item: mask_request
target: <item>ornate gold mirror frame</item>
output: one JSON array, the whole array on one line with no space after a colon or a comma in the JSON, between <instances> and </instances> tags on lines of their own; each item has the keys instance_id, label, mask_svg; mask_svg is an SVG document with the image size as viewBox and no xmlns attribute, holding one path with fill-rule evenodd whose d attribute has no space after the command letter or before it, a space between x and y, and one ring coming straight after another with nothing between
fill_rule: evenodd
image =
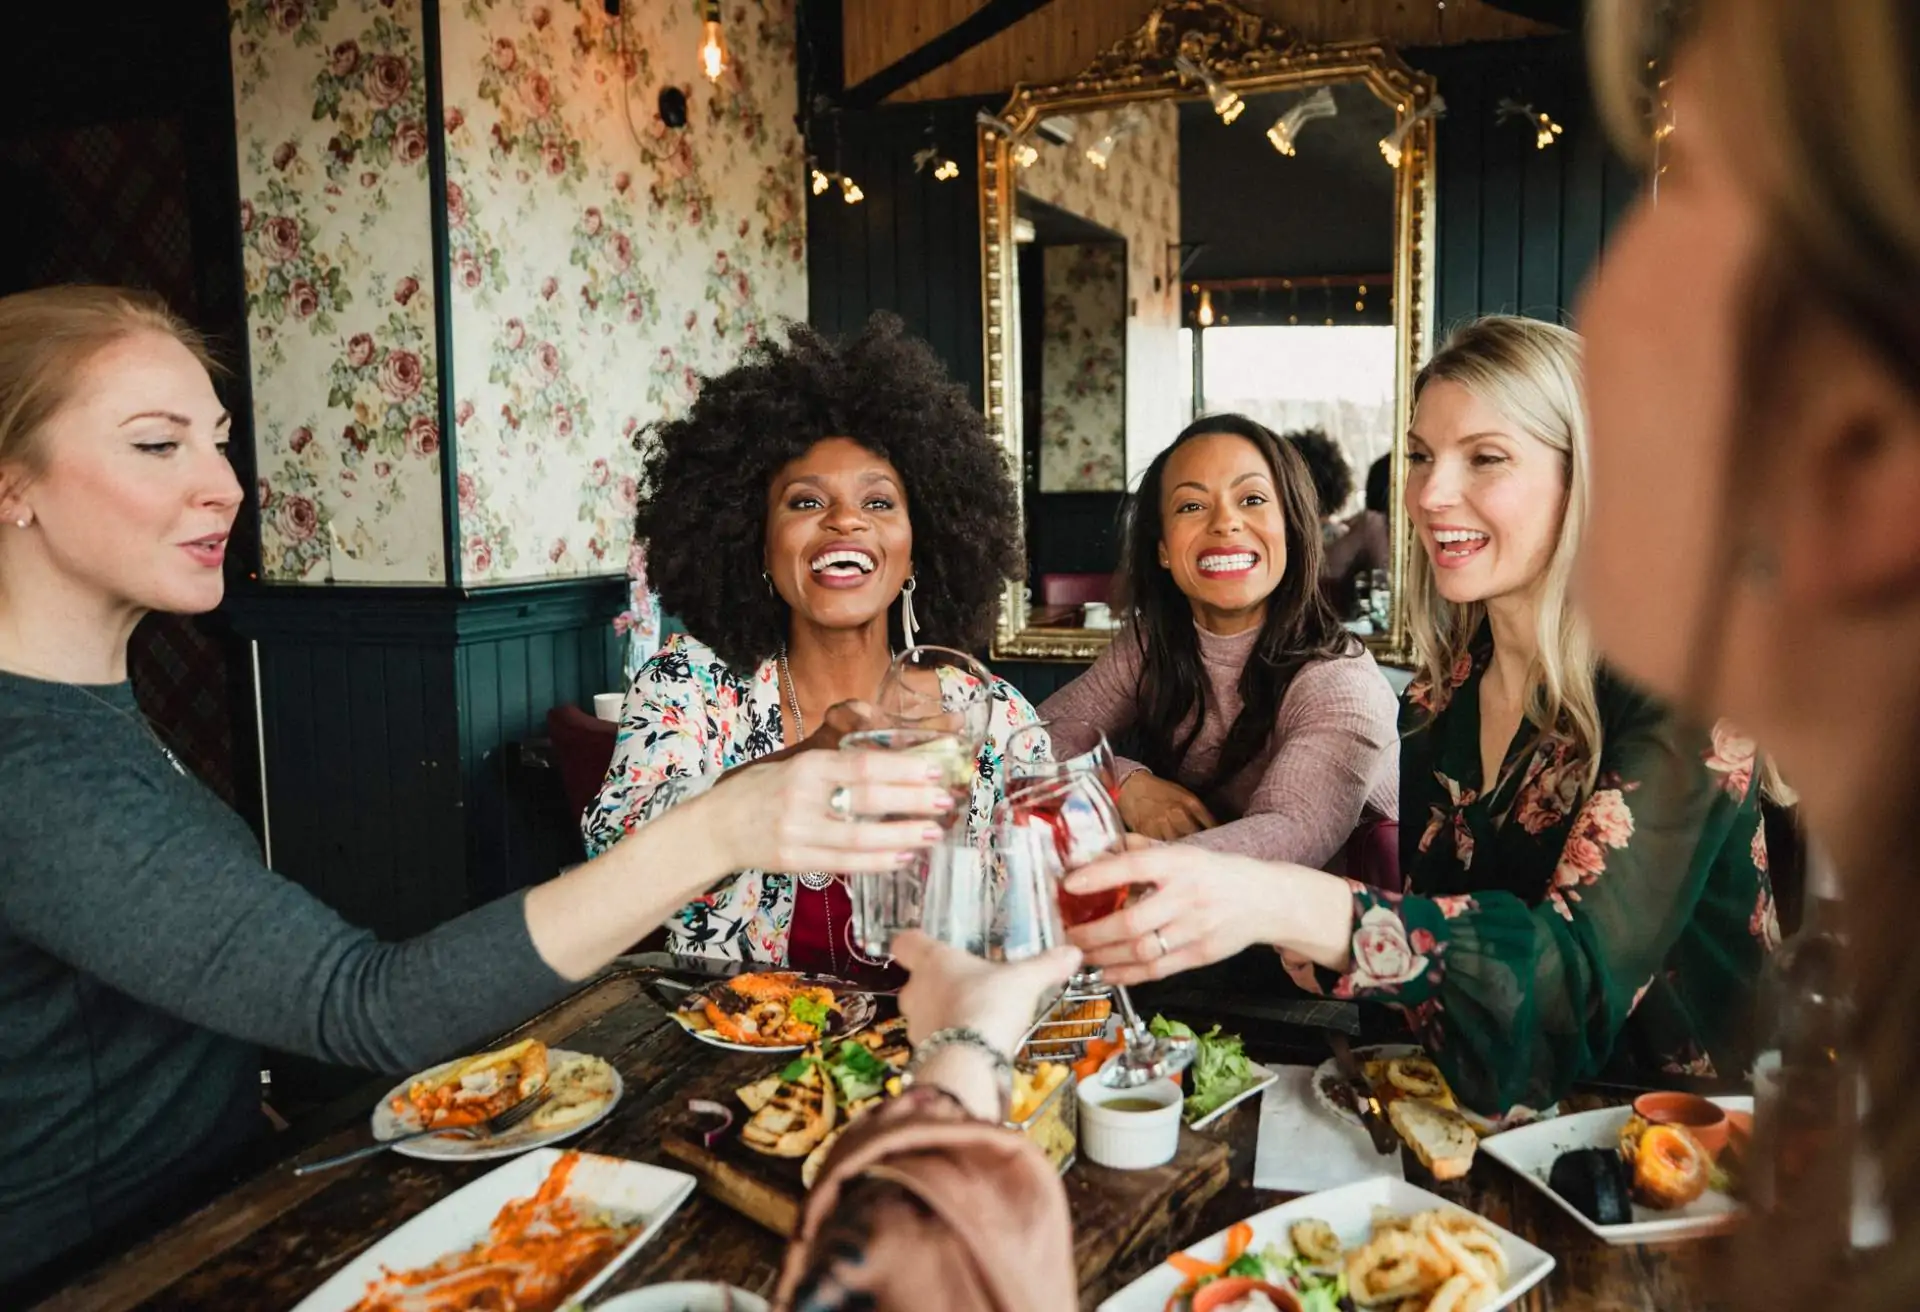
<instances>
[{"instance_id":1,"label":"ornate gold mirror frame","mask_svg":"<svg viewBox=\"0 0 1920 1312\"><path fill-rule=\"evenodd\" d=\"M1396 334L1396 421L1392 467L1392 613L1389 632L1366 639L1378 660L1401 665L1412 662L1404 592L1410 536L1402 501L1411 381L1431 348L1434 316L1428 278L1434 265L1434 114L1438 107L1434 79L1409 67L1393 49L1374 41L1311 46L1286 29L1223 0L1171 0L1153 10L1138 30L1103 53L1080 77L1053 86L1018 87L997 118L982 117L978 135L981 233L985 409L992 433L1005 451L1020 489L1024 439L1019 419L1020 378L1015 336L1017 317L1014 225L1017 179L1010 148L1047 115L1112 107L1122 103L1199 96L1202 89L1178 70L1176 58L1192 62L1241 95L1359 81L1394 110L1403 135L1396 171L1393 317ZM1096 658L1111 640L1111 631L1031 627L1025 581L1015 581L1004 589L990 655L996 659L1086 661Z\"/></svg>"}]
</instances>

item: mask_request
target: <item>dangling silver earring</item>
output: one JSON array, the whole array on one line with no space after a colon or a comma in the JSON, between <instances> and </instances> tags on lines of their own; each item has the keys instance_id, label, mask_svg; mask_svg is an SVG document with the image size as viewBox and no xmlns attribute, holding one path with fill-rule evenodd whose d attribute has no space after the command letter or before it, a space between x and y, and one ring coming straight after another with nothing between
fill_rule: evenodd
<instances>
[{"instance_id":1,"label":"dangling silver earring","mask_svg":"<svg viewBox=\"0 0 1920 1312\"><path fill-rule=\"evenodd\" d=\"M763 583L770 598L777 596L768 571L764 570L762 572Z\"/></svg>"},{"instance_id":2,"label":"dangling silver earring","mask_svg":"<svg viewBox=\"0 0 1920 1312\"><path fill-rule=\"evenodd\" d=\"M902 629L906 647L910 649L917 645L917 633L919 629L914 610L913 596L917 588L917 578L911 575L901 587L901 617Z\"/></svg>"}]
</instances>

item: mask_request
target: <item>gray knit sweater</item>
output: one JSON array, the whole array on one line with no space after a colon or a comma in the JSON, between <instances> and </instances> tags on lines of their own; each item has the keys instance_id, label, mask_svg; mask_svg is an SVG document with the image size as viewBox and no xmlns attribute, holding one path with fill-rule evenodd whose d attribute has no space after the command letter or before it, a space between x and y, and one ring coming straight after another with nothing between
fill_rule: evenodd
<instances>
[{"instance_id":1,"label":"gray knit sweater","mask_svg":"<svg viewBox=\"0 0 1920 1312\"><path fill-rule=\"evenodd\" d=\"M252 832L201 783L179 770L141 723L129 684L78 688L0 673L0 1285L124 1219L165 1204L173 1187L232 1152L260 1124L258 1044L388 1072L407 1073L487 1040L563 994L569 985L536 954L518 894L490 904L404 943L382 943L262 864Z\"/></svg>"}]
</instances>

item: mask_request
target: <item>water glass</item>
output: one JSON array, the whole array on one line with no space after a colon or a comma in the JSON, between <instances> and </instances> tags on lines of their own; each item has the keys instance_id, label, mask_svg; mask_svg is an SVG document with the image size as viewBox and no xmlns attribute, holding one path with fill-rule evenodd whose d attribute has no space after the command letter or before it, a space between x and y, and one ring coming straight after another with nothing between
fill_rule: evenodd
<instances>
[{"instance_id":1,"label":"water glass","mask_svg":"<svg viewBox=\"0 0 1920 1312\"><path fill-rule=\"evenodd\" d=\"M991 878L985 882L983 903L986 923L985 956L994 961L1014 962L1037 956L1066 941L1056 897L1059 877L1059 860L1050 832L1042 825L1016 822L1003 807L992 830Z\"/></svg>"}]
</instances>

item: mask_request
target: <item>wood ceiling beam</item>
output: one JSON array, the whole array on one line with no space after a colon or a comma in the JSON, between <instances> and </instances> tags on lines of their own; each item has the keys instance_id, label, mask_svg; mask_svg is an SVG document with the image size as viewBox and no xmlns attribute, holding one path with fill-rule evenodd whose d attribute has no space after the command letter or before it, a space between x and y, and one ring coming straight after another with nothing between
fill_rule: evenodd
<instances>
[{"instance_id":1,"label":"wood ceiling beam","mask_svg":"<svg viewBox=\"0 0 1920 1312\"><path fill-rule=\"evenodd\" d=\"M871 107L1010 28L1020 20L1047 6L1053 0L988 0L981 7L934 38L846 90L837 100L843 108L857 110Z\"/></svg>"}]
</instances>

